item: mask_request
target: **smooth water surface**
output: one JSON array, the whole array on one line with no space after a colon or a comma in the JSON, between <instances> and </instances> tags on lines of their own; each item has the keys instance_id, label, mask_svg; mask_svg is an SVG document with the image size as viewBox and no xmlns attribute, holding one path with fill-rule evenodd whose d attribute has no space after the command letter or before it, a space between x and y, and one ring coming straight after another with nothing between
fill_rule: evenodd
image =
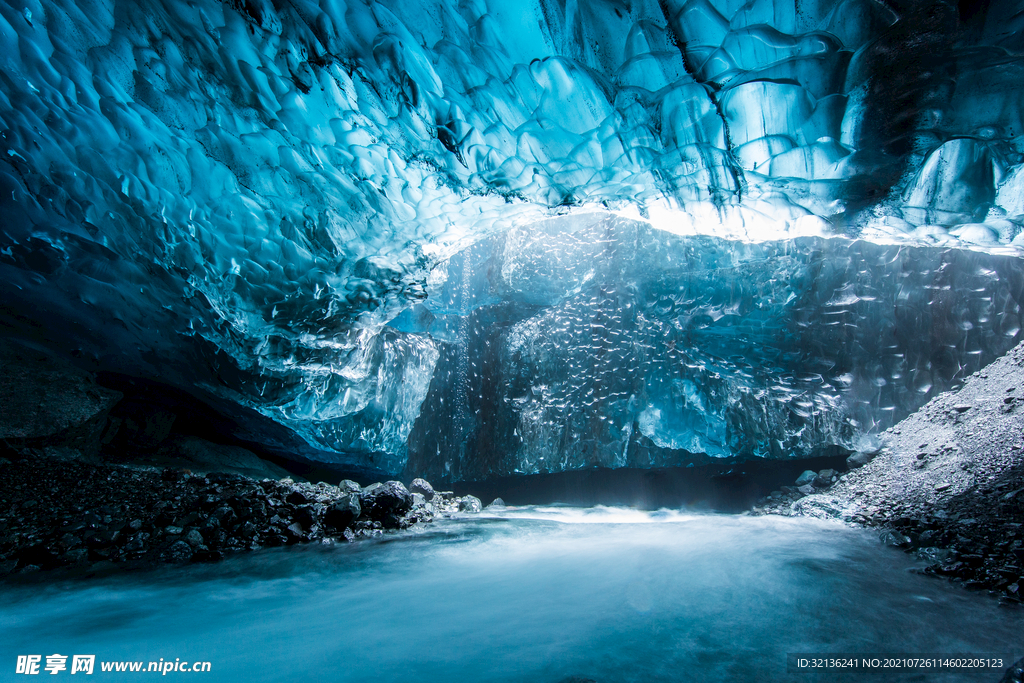
<instances>
[{"instance_id":1,"label":"smooth water surface","mask_svg":"<svg viewBox=\"0 0 1024 683\"><path fill-rule=\"evenodd\" d=\"M25 678L13 674L17 654L95 654L98 660L210 660L211 673L168 673L167 677L222 681L379 681L555 683L573 675L603 683L705 681L831 681L841 677L786 672L786 652L1020 653L1024 648L1022 611L998 607L994 600L912 572L912 558L880 545L872 533L814 520L658 513L602 508L518 508L495 514L440 521L411 533L337 547L293 547L238 556L214 566L193 566L106 577L0 585L0 680ZM862 675L854 680L917 681L999 680L999 675L936 674ZM99 672L99 679L131 678L139 674Z\"/></svg>"}]
</instances>

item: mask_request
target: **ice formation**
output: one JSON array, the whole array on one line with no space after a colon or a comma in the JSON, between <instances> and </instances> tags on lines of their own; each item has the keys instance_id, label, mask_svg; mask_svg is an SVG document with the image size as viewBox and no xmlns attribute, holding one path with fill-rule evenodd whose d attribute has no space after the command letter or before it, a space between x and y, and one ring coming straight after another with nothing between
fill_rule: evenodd
<instances>
[{"instance_id":1,"label":"ice formation","mask_svg":"<svg viewBox=\"0 0 1024 683\"><path fill-rule=\"evenodd\" d=\"M676 236L640 221L599 214L553 218L485 240L449 261L445 281L436 283L427 299L392 321L398 330L428 335L444 344L420 417L409 438L409 471L457 479L476 479L515 472L532 473L595 466L687 466L704 456L787 457L817 455L826 444L855 448L860 436L887 428L937 394L1007 351L1020 337L1024 263L1016 256L930 246L882 245L860 240L813 237L755 243L704 236Z\"/></svg>"},{"instance_id":2,"label":"ice formation","mask_svg":"<svg viewBox=\"0 0 1024 683\"><path fill-rule=\"evenodd\" d=\"M347 462L452 478L601 465L674 463L685 453L789 457L822 443L843 443L887 423L1019 339L1019 235L1024 224L1024 17L1015 3L751 0L412 1L4 0L0 6L0 319L9 333L77 355L87 364L199 388L255 408Z\"/></svg>"}]
</instances>

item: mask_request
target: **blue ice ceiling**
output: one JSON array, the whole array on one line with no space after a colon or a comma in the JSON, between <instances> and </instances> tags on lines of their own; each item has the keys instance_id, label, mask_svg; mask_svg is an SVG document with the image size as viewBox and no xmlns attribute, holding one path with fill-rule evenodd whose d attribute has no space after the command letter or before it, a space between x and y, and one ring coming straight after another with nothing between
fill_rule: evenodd
<instances>
[{"instance_id":1,"label":"blue ice ceiling","mask_svg":"<svg viewBox=\"0 0 1024 683\"><path fill-rule=\"evenodd\" d=\"M339 461L452 479L591 466L682 464L696 454L790 457L882 428L1019 341L1020 234L1024 219L1024 16L1014 2L737 1L445 2L136 2L5 2L0 7L0 319L7 333L74 354L86 365L152 377L245 404L294 429Z\"/></svg>"}]
</instances>

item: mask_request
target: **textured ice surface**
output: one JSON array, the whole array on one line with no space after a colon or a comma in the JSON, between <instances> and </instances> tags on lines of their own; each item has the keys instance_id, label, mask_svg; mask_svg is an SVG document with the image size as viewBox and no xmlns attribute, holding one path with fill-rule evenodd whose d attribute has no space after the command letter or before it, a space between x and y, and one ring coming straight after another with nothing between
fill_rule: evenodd
<instances>
[{"instance_id":1,"label":"textured ice surface","mask_svg":"<svg viewBox=\"0 0 1024 683\"><path fill-rule=\"evenodd\" d=\"M423 299L446 259L480 239L506 232L529 247L531 225L565 207L603 207L650 221L661 231L770 243L814 235L845 235L883 244L932 245L988 250L1019 244L1023 216L1024 20L1015 3L900 3L898 12L882 1L595 0L586 2L296 0L288 3L149 0L3 0L0 4L0 278L5 329L115 369L201 387L252 406L347 459L398 470L437 363L464 378L473 374L473 354L451 360L451 339L498 314L438 315L430 334L384 328L386 322ZM627 387L653 371L639 350L604 359L601 346L593 362L639 368L599 386L616 412L602 423L601 443L624 443L625 416L637 414L636 429L665 448L731 449L727 416L695 418L665 403L735 387L734 369L763 362L757 353L699 378L661 380L650 405L630 405ZM638 323L641 307L625 281L585 302L557 292L586 286L589 266L609 283L611 264L571 265L568 254L548 277L525 284L514 272L493 300L542 307L536 319L513 314L506 352L539 374L550 356L543 341L565 315L608 315L643 342L668 322ZM587 388L565 394L554 379L523 410L592 401ZM525 427L512 435L540 447L561 434ZM552 468L578 466L591 458L580 453L559 458ZM751 325L744 317L715 312L725 324ZM841 428L817 423L807 440ZM472 392L459 388L452 401L473 401Z\"/></svg>"},{"instance_id":2,"label":"textured ice surface","mask_svg":"<svg viewBox=\"0 0 1024 683\"><path fill-rule=\"evenodd\" d=\"M935 395L1005 352L1020 339L1024 265L1020 258L963 250L810 237L759 243L671 235L646 223L600 214L553 219L482 242L449 262L446 280L422 303L391 323L409 333L427 333L444 344L433 382L410 438L409 471L462 480L516 472L534 473L592 466L633 467L687 465L697 454L780 458L809 455L830 443L853 448L861 435L889 427Z\"/></svg>"}]
</instances>

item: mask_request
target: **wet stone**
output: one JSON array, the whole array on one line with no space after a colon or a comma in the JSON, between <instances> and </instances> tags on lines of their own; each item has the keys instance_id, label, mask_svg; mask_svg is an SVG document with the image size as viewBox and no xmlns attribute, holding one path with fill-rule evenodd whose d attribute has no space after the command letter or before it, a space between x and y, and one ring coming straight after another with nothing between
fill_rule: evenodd
<instances>
[{"instance_id":1,"label":"wet stone","mask_svg":"<svg viewBox=\"0 0 1024 683\"><path fill-rule=\"evenodd\" d=\"M409 487L409 491L415 494L417 493L421 495L428 501L433 499L435 492L431 484L424 479L420 478L416 478L411 483Z\"/></svg>"},{"instance_id":2,"label":"wet stone","mask_svg":"<svg viewBox=\"0 0 1024 683\"><path fill-rule=\"evenodd\" d=\"M331 527L338 529L343 529L347 527L360 517L362 511L359 498L356 494L349 493L344 495L329 507L327 509L324 515L324 523Z\"/></svg>"},{"instance_id":3,"label":"wet stone","mask_svg":"<svg viewBox=\"0 0 1024 683\"><path fill-rule=\"evenodd\" d=\"M795 482L797 487L807 485L812 483L815 479L818 476L816 472L810 470L806 470L797 478Z\"/></svg>"},{"instance_id":4,"label":"wet stone","mask_svg":"<svg viewBox=\"0 0 1024 683\"><path fill-rule=\"evenodd\" d=\"M183 539L190 547L194 549L198 548L204 544L204 540L202 534L196 529L191 529L184 537Z\"/></svg>"},{"instance_id":5,"label":"wet stone","mask_svg":"<svg viewBox=\"0 0 1024 683\"><path fill-rule=\"evenodd\" d=\"M164 555L167 561L175 563L188 562L192 557L194 552L191 546L183 540L178 540L166 549Z\"/></svg>"},{"instance_id":6,"label":"wet stone","mask_svg":"<svg viewBox=\"0 0 1024 683\"><path fill-rule=\"evenodd\" d=\"M411 509L413 502L412 495L400 481L388 481L381 484L374 484L361 491L359 498L362 514L373 520L380 521L391 516L403 515Z\"/></svg>"}]
</instances>

